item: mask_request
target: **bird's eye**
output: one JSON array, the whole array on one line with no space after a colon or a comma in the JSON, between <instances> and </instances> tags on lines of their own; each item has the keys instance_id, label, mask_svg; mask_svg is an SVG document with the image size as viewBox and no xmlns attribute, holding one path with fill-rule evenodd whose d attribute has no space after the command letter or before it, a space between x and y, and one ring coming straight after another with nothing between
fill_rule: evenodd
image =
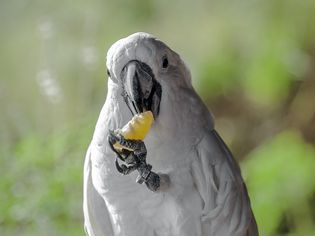
<instances>
[{"instance_id":1,"label":"bird's eye","mask_svg":"<svg viewBox=\"0 0 315 236\"><path fill-rule=\"evenodd\" d=\"M109 69L107 69L107 73L108 77L112 77L111 76Z\"/></svg>"},{"instance_id":2,"label":"bird's eye","mask_svg":"<svg viewBox=\"0 0 315 236\"><path fill-rule=\"evenodd\" d=\"M162 66L164 69L168 67L169 63L167 57L164 57L163 59Z\"/></svg>"}]
</instances>

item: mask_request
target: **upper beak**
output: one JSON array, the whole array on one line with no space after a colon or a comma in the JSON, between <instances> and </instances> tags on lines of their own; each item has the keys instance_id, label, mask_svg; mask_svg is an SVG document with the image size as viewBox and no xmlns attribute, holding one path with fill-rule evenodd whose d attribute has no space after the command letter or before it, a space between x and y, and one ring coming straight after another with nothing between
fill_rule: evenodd
<instances>
[{"instance_id":1,"label":"upper beak","mask_svg":"<svg viewBox=\"0 0 315 236\"><path fill-rule=\"evenodd\" d=\"M155 80L154 75L151 68L147 64L140 62L136 60L132 60L126 64L122 71L121 76L122 81L123 85L125 100L130 109L137 113L139 113L150 110L153 114L155 119L159 112L159 108L161 97L161 87L159 83Z\"/></svg>"}]
</instances>

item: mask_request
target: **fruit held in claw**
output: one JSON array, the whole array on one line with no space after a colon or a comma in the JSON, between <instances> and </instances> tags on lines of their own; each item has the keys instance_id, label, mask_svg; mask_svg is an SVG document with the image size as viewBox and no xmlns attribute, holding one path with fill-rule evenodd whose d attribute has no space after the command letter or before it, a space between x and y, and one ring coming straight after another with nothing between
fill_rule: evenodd
<instances>
[{"instance_id":1,"label":"fruit held in claw","mask_svg":"<svg viewBox=\"0 0 315 236\"><path fill-rule=\"evenodd\" d=\"M149 131L154 120L153 115L151 111L147 111L136 115L121 129L120 133L125 139L134 140L143 140Z\"/></svg>"},{"instance_id":2,"label":"fruit held in claw","mask_svg":"<svg viewBox=\"0 0 315 236\"><path fill-rule=\"evenodd\" d=\"M136 115L121 129L116 130L115 133L122 135L126 140L144 140L151 127L154 120L153 115L151 111L147 111ZM119 143L115 143L114 145L115 149L119 149L124 148Z\"/></svg>"}]
</instances>

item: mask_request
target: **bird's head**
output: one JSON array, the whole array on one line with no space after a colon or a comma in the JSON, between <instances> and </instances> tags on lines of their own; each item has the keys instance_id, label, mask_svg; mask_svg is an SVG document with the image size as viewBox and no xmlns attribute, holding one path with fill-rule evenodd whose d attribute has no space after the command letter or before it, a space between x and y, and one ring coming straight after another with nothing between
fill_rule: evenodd
<instances>
[{"instance_id":1,"label":"bird's head","mask_svg":"<svg viewBox=\"0 0 315 236\"><path fill-rule=\"evenodd\" d=\"M162 106L164 106L162 98L166 95L171 93L179 87L191 87L190 77L190 73L178 54L173 51L165 44L151 35L146 33L135 33L114 43L109 50L107 54L107 70L109 78L112 82L121 87L122 95L124 101L129 108L132 114L151 110L156 120L159 115Z\"/></svg>"}]
</instances>

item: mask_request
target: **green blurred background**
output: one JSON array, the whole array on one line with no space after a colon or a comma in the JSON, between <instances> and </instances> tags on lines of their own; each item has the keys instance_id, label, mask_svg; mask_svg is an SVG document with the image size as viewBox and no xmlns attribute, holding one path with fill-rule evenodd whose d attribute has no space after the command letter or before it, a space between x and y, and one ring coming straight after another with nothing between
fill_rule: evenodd
<instances>
[{"instance_id":1,"label":"green blurred background","mask_svg":"<svg viewBox=\"0 0 315 236\"><path fill-rule=\"evenodd\" d=\"M220 0L208 1L126 0L106 1L102 0L78 1L19 0L21 1L0 1L0 108L0 223L0 235L84 235L82 215L82 169L85 152L91 138L97 117L106 95L105 54L110 45L118 39L138 31L146 31L159 37L180 54L191 68L195 87L216 117L216 126L240 163L248 188L261 235L288 235L293 236L315 235L315 25L315 0Z\"/></svg>"}]
</instances>

